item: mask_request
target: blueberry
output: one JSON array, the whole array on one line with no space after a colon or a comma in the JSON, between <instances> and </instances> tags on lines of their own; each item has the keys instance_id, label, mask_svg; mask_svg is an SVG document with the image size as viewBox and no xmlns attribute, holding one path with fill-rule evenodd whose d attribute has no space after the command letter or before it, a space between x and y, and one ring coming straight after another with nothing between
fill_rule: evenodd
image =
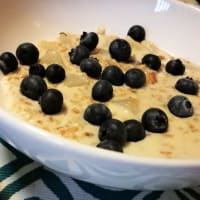
<instances>
[{"instance_id":1,"label":"blueberry","mask_svg":"<svg viewBox=\"0 0 200 200\"><path fill-rule=\"evenodd\" d=\"M26 77L22 80L22 81L20 85L20 92L25 96L29 98L34 100L38 100L41 95L47 90L47 86L45 82L40 76L35 75L31 75Z\"/></svg>"},{"instance_id":2,"label":"blueberry","mask_svg":"<svg viewBox=\"0 0 200 200\"><path fill-rule=\"evenodd\" d=\"M82 45L79 45L75 48L71 49L71 51L69 53L71 63L78 65L79 65L82 60L89 57L90 53L88 48L86 46Z\"/></svg>"},{"instance_id":3,"label":"blueberry","mask_svg":"<svg viewBox=\"0 0 200 200\"><path fill-rule=\"evenodd\" d=\"M99 101L103 102L107 101L111 99L113 95L113 88L110 82L109 82L105 80L100 80L98 81L94 84L94 85L92 89L92 95L93 99Z\"/></svg>"},{"instance_id":4,"label":"blueberry","mask_svg":"<svg viewBox=\"0 0 200 200\"><path fill-rule=\"evenodd\" d=\"M103 124L102 123L102 122L108 119L111 119L112 115L111 112L108 107L107 107L103 104L98 103L94 103L94 104L89 105L86 109L84 113L84 119L92 124L97 125Z\"/></svg>"},{"instance_id":5,"label":"blueberry","mask_svg":"<svg viewBox=\"0 0 200 200\"><path fill-rule=\"evenodd\" d=\"M39 51L35 45L31 43L23 43L19 45L16 50L16 55L18 59L22 65L29 65L33 64L37 62L39 57Z\"/></svg>"},{"instance_id":6,"label":"blueberry","mask_svg":"<svg viewBox=\"0 0 200 200\"><path fill-rule=\"evenodd\" d=\"M7 74L14 71L18 68L18 63L16 57L10 52L5 52L1 54L0 57L0 70L5 74Z\"/></svg>"},{"instance_id":7,"label":"blueberry","mask_svg":"<svg viewBox=\"0 0 200 200\"><path fill-rule=\"evenodd\" d=\"M98 43L99 39L98 40L98 35L94 32L88 32L90 33L84 32L83 32L80 39L80 44L84 45L91 51L95 49Z\"/></svg>"},{"instance_id":8,"label":"blueberry","mask_svg":"<svg viewBox=\"0 0 200 200\"><path fill-rule=\"evenodd\" d=\"M109 119L105 121L104 121L101 125L99 129L99 137L100 141L107 140L113 140L117 142L122 145L124 145L126 143L127 139L127 133L126 133L124 124L120 121L116 119Z\"/></svg>"},{"instance_id":9,"label":"blueberry","mask_svg":"<svg viewBox=\"0 0 200 200\"><path fill-rule=\"evenodd\" d=\"M131 68L133 69L129 69L125 74L125 83L130 87L135 88L139 88L143 86L144 86L144 85L146 81L146 76L144 72L140 69L136 68Z\"/></svg>"},{"instance_id":10,"label":"blueberry","mask_svg":"<svg viewBox=\"0 0 200 200\"><path fill-rule=\"evenodd\" d=\"M140 122L136 120L127 120L124 122L126 133L127 131L127 139L128 141L132 141L136 142L144 139L146 135L145 132L145 130L141 122Z\"/></svg>"},{"instance_id":11,"label":"blueberry","mask_svg":"<svg viewBox=\"0 0 200 200\"><path fill-rule=\"evenodd\" d=\"M133 25L135 26L132 26L129 30L127 34L128 35L133 39L136 41L140 42L144 40L145 38L145 30L142 26L138 25Z\"/></svg>"},{"instance_id":12,"label":"blueberry","mask_svg":"<svg viewBox=\"0 0 200 200\"><path fill-rule=\"evenodd\" d=\"M46 70L46 76L48 80L52 83L57 83L62 82L65 78L65 71L63 67L57 64L52 64L48 66Z\"/></svg>"},{"instance_id":13,"label":"blueberry","mask_svg":"<svg viewBox=\"0 0 200 200\"><path fill-rule=\"evenodd\" d=\"M176 60L172 60L168 61L165 68L167 72L173 75L183 75L185 71L185 67L183 63L182 63L180 59L174 59Z\"/></svg>"},{"instance_id":14,"label":"blueberry","mask_svg":"<svg viewBox=\"0 0 200 200\"><path fill-rule=\"evenodd\" d=\"M130 45L126 40L122 39L116 39L114 40L110 43L109 50L111 57L117 60L118 61L128 61L130 57L131 53L131 47Z\"/></svg>"},{"instance_id":15,"label":"blueberry","mask_svg":"<svg viewBox=\"0 0 200 200\"><path fill-rule=\"evenodd\" d=\"M41 77L45 77L45 69L43 65L38 63L37 63L30 65L29 71L29 75L37 75Z\"/></svg>"},{"instance_id":16,"label":"blueberry","mask_svg":"<svg viewBox=\"0 0 200 200\"><path fill-rule=\"evenodd\" d=\"M119 152L123 152L123 146L121 144L114 140L105 140L101 141L98 145L97 143L97 147L108 150L110 150Z\"/></svg>"},{"instance_id":17,"label":"blueberry","mask_svg":"<svg viewBox=\"0 0 200 200\"><path fill-rule=\"evenodd\" d=\"M58 113L62 110L63 102L63 96L61 92L59 90L55 89L50 89L46 90L40 98L39 101L42 111L46 114L54 114Z\"/></svg>"},{"instance_id":18,"label":"blueberry","mask_svg":"<svg viewBox=\"0 0 200 200\"><path fill-rule=\"evenodd\" d=\"M192 104L187 97L179 95L177 95L170 99L168 103L168 107L171 113L178 117L183 117L181 118L188 117L189 117L193 115L193 109Z\"/></svg>"},{"instance_id":19,"label":"blueberry","mask_svg":"<svg viewBox=\"0 0 200 200\"><path fill-rule=\"evenodd\" d=\"M112 66L108 66L103 70L101 78L104 80L106 80L110 82L111 84L116 85L118 86L123 84L124 82L124 74L122 70L118 67L114 65L110 65Z\"/></svg>"},{"instance_id":20,"label":"blueberry","mask_svg":"<svg viewBox=\"0 0 200 200\"><path fill-rule=\"evenodd\" d=\"M164 111L158 108L150 108L143 113L142 118L142 123L145 129L151 132L160 133L166 132L168 128L168 118Z\"/></svg>"},{"instance_id":21,"label":"blueberry","mask_svg":"<svg viewBox=\"0 0 200 200\"><path fill-rule=\"evenodd\" d=\"M81 71L86 73L89 76L94 78L98 78L99 77L101 73L102 67L98 61L97 59L90 57L91 58L86 58L81 61L80 66Z\"/></svg>"},{"instance_id":22,"label":"blueberry","mask_svg":"<svg viewBox=\"0 0 200 200\"><path fill-rule=\"evenodd\" d=\"M156 70L160 70L159 69L161 65L161 61L159 57L159 56L152 54L146 54L142 59L142 64L148 65L147 66L151 69Z\"/></svg>"},{"instance_id":23,"label":"blueberry","mask_svg":"<svg viewBox=\"0 0 200 200\"><path fill-rule=\"evenodd\" d=\"M198 93L199 87L197 83L191 78L189 77L185 77L187 78L182 78L177 81L175 85L175 88L181 92L186 94L190 94L194 95Z\"/></svg>"}]
</instances>

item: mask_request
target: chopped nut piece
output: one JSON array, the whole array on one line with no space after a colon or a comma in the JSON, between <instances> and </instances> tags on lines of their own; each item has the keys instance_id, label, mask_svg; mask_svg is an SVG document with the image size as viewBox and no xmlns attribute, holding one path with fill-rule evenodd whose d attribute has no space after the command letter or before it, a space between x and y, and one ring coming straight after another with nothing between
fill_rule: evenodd
<instances>
[{"instance_id":1,"label":"chopped nut piece","mask_svg":"<svg viewBox=\"0 0 200 200\"><path fill-rule=\"evenodd\" d=\"M147 83L150 84L154 84L158 81L157 80L156 72L150 72L148 73L147 74L147 78L146 76L147 80Z\"/></svg>"}]
</instances>

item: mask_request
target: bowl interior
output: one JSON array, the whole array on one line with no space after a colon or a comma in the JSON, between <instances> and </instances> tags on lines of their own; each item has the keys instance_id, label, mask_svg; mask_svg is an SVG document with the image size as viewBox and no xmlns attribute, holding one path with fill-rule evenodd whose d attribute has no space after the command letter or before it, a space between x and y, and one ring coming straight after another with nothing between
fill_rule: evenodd
<instances>
[{"instance_id":1,"label":"bowl interior","mask_svg":"<svg viewBox=\"0 0 200 200\"><path fill-rule=\"evenodd\" d=\"M172 0L153 0L149 1L141 0L139 4L136 0L127 0L125 4L124 1L120 0L117 2L113 0L109 1L91 1L87 0L83 2L80 0L65 0L57 2L50 0L41 1L37 0L33 2L22 0L15 2L4 0L2 4L2 17L0 19L0 23L3 31L0 40L1 42L0 51L11 51L15 52L16 47L22 42L36 42L42 39L49 40L53 39L57 36L59 32L70 31L68 32L82 33L82 31L95 31L98 27L103 26L108 33L120 35L121 37L125 37L129 28L134 24L139 24L144 26L147 32L146 39L152 41L157 44L160 48L173 54L190 60L194 62L200 63L200 58L199 54L200 50L199 40L200 30L200 20L198 20L200 16L200 10ZM10 6L11 2L13 6ZM2 97L1 99L6 99Z\"/></svg>"},{"instance_id":2,"label":"bowl interior","mask_svg":"<svg viewBox=\"0 0 200 200\"><path fill-rule=\"evenodd\" d=\"M200 62L200 57L198 52L200 52L200 45L198 44L200 29L199 10L174 0L152 0L150 1L140 0L139 4L137 0L128 0L125 2L122 0L117 1L112 0L108 1L105 0L99 1L64 0L57 2L50 0L38 1L30 2L25 0L21 0L16 2L3 0L1 4L2 6L0 23L2 30L0 41L1 41L0 51L10 50L14 51L20 42L29 41L36 42L42 39L52 39L56 37L59 32L66 31L80 33L83 31L95 31L100 26L105 27L108 33L121 35L122 37L126 35L129 28L135 24L140 24L144 26L147 32L147 39L153 41L161 48L179 57L183 57L197 63Z\"/></svg>"},{"instance_id":3,"label":"bowl interior","mask_svg":"<svg viewBox=\"0 0 200 200\"><path fill-rule=\"evenodd\" d=\"M0 19L0 23L3 31L0 40L1 42L0 51L11 51L15 52L16 47L22 42L37 42L42 39L49 40L55 39L59 32L70 31L68 32L82 33L82 31L94 31L99 27L104 27L107 33L116 34L125 37L129 28L134 24L139 24L144 26L147 32L146 39L152 41L162 49L169 52L174 55L189 59L194 62L200 63L200 55L199 57L200 47L198 41L200 33L200 20L197 19L200 17L200 10L172 0L154 0L148 1L142 0L138 4L136 0L127 0L125 4L124 1L120 0L116 3L114 0L108 1L91 1L87 0L83 2L80 0L65 0L57 2L50 0L41 1L37 0L31 3L25 0L21 0L17 2L12 2L13 6L10 8L11 0L6 1L4 0L2 4L2 16ZM4 97L1 97L1 105L2 107Z\"/></svg>"}]
</instances>

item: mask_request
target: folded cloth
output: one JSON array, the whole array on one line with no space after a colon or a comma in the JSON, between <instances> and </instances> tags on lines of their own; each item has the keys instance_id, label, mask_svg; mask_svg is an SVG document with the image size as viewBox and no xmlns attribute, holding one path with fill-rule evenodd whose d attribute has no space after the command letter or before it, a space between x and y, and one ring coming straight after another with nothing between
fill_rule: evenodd
<instances>
[{"instance_id":1,"label":"folded cloth","mask_svg":"<svg viewBox=\"0 0 200 200\"><path fill-rule=\"evenodd\" d=\"M125 190L102 186L97 185L89 183L74 179L68 176L62 174L45 168L45 167L29 158L12 147L0 138L0 200L70 200L142 200L200 200L200 187L190 188L186 188L181 190L167 191L147 191L129 190Z\"/></svg>"}]
</instances>

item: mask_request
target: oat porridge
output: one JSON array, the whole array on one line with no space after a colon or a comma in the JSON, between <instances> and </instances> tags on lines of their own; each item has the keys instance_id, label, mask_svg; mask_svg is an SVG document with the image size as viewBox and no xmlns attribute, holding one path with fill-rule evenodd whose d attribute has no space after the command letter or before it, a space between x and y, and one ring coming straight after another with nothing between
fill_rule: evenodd
<instances>
[{"instance_id":1,"label":"oat porridge","mask_svg":"<svg viewBox=\"0 0 200 200\"><path fill-rule=\"evenodd\" d=\"M90 51L90 57L94 58L101 66L101 73L107 66L116 66L120 68L122 72L128 76L127 71L131 69L138 69L143 72L142 77L145 77L138 87L131 87L132 81L117 85L112 83L112 95L106 100L101 100L95 99L92 93L95 84L100 81L101 77L93 75L97 72L93 72L92 77L79 68L80 62L72 64L72 58L69 52L79 45L81 35L67 32L60 33L57 39L53 41L40 41L37 46L39 50L39 58L38 62L46 68L50 65L55 64L63 67L65 72L61 82L51 81L51 79L46 77L43 78L48 89L55 89L61 92L63 96L63 104L60 112L53 114L46 114L42 111L40 103L23 95L20 91L22 81L29 73L29 67L24 64L20 64L16 70L3 76L0 85L2 93L9 98L6 98L5 105L6 109L15 114L22 119L38 127L46 130L53 134L59 134L66 138L74 140L88 145L95 146L99 145L99 126L88 122L85 116L86 108L90 105L98 104L105 105L109 110L111 115L110 118L119 120L122 122L133 119L141 122L144 112L151 108L160 109L167 117L166 128L162 131L150 131L147 127L144 138L138 141L128 141L123 145L123 153L139 156L169 158L200 158L200 103L198 89L193 93L186 94L176 88L177 81L181 79L192 79L198 85L200 82L200 72L195 65L190 62L183 59L179 59L166 53L147 40L135 41L129 36L124 37L123 40L127 41L131 48L130 56L127 61L117 60L114 55L110 56L109 49L111 42L120 38L115 35L107 35L104 29L97 30L98 40L97 47ZM188 116L177 116L176 110L173 114L173 107L170 111L169 104L169 100L176 96L184 96L188 101L189 107L193 108ZM181 60L185 68L181 75L172 75L166 71L166 65L171 60ZM158 69L148 67L144 60L144 55L157 55L160 60L161 64Z\"/></svg>"}]
</instances>

